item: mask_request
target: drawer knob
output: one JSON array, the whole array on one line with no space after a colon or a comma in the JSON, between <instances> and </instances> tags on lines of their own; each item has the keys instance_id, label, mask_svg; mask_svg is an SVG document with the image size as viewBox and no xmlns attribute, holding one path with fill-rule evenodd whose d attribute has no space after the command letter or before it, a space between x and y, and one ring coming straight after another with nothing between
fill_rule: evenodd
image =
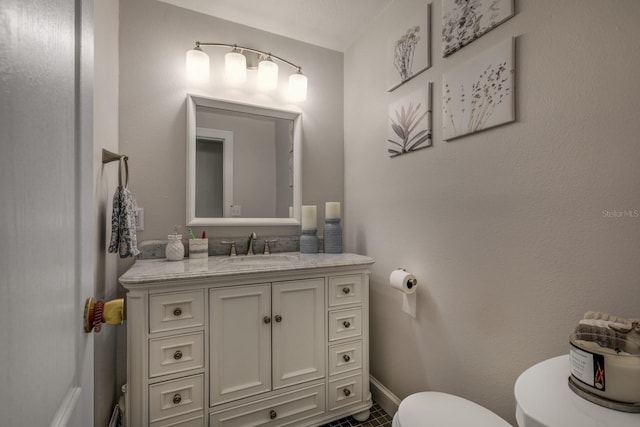
<instances>
[{"instance_id":1,"label":"drawer knob","mask_svg":"<svg viewBox=\"0 0 640 427\"><path fill-rule=\"evenodd\" d=\"M345 328L349 328L351 325L351 323L350 322L345 320L343 323L343 325Z\"/></svg>"},{"instance_id":2,"label":"drawer knob","mask_svg":"<svg viewBox=\"0 0 640 427\"><path fill-rule=\"evenodd\" d=\"M349 287L344 287L342 290L344 294L349 294L351 291Z\"/></svg>"},{"instance_id":3,"label":"drawer knob","mask_svg":"<svg viewBox=\"0 0 640 427\"><path fill-rule=\"evenodd\" d=\"M176 350L173 356L173 358L176 360L180 360L182 358L183 354L180 350Z\"/></svg>"},{"instance_id":4,"label":"drawer knob","mask_svg":"<svg viewBox=\"0 0 640 427\"><path fill-rule=\"evenodd\" d=\"M271 318L269 316L265 316L263 317L263 321L265 324L269 324L271 322Z\"/></svg>"},{"instance_id":5,"label":"drawer knob","mask_svg":"<svg viewBox=\"0 0 640 427\"><path fill-rule=\"evenodd\" d=\"M349 397L351 395L351 391L347 388L344 388L343 391L343 393L345 397Z\"/></svg>"},{"instance_id":6,"label":"drawer knob","mask_svg":"<svg viewBox=\"0 0 640 427\"><path fill-rule=\"evenodd\" d=\"M282 317L281 315L276 315L275 317L275 321L279 323L281 322L283 318Z\"/></svg>"},{"instance_id":7,"label":"drawer knob","mask_svg":"<svg viewBox=\"0 0 640 427\"><path fill-rule=\"evenodd\" d=\"M346 362L348 362L352 359L351 358L348 354L344 354L343 356L343 360Z\"/></svg>"},{"instance_id":8,"label":"drawer knob","mask_svg":"<svg viewBox=\"0 0 640 427\"><path fill-rule=\"evenodd\" d=\"M270 410L269 417L270 415L270 419L275 419L277 416L277 412L274 410Z\"/></svg>"},{"instance_id":9,"label":"drawer knob","mask_svg":"<svg viewBox=\"0 0 640 427\"><path fill-rule=\"evenodd\" d=\"M173 403L177 405L178 404L182 401L182 398L180 394L176 393L173 397Z\"/></svg>"},{"instance_id":10,"label":"drawer knob","mask_svg":"<svg viewBox=\"0 0 640 427\"><path fill-rule=\"evenodd\" d=\"M181 308L177 307L179 308L174 309L173 313L174 317L175 315L176 317L181 316L182 312Z\"/></svg>"}]
</instances>

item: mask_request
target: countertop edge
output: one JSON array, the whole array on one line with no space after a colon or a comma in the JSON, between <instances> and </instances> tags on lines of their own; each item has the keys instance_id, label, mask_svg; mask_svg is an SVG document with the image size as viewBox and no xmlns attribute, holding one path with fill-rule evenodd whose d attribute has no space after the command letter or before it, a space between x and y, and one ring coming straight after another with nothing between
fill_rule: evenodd
<instances>
[{"instance_id":1,"label":"countertop edge","mask_svg":"<svg viewBox=\"0 0 640 427\"><path fill-rule=\"evenodd\" d=\"M248 278L253 276L287 274L294 273L305 273L316 270L321 271L334 269L365 268L375 263L373 258L361 255L348 253L344 254L337 254L338 259L325 260L323 253L314 258L312 254L304 254L307 259L295 262L291 265L265 266L254 266L242 268L215 269L228 257L210 257L206 259L191 260L187 258L183 260L170 262L163 259L147 260L138 260L129 270L119 277L118 281L126 288L135 287L142 287L153 284L173 283L181 281L198 281L223 279L232 277L237 278ZM168 266L183 271L169 272L165 271ZM137 272L142 266L146 267L147 271ZM149 270L153 270L156 264L159 271L155 273ZM347 256L343 261L339 259L340 255ZM211 258L219 258L221 262L217 262ZM188 269L192 267L196 267L192 272Z\"/></svg>"}]
</instances>

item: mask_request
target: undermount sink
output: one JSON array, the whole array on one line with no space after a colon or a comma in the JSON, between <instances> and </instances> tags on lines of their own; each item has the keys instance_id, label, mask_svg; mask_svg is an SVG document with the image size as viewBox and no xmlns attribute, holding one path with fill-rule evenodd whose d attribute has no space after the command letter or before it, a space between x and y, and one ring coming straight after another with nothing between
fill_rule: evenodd
<instances>
[{"instance_id":1,"label":"undermount sink","mask_svg":"<svg viewBox=\"0 0 640 427\"><path fill-rule=\"evenodd\" d=\"M237 256L235 256L221 259L220 262L240 266L257 265L261 266L290 264L298 259L295 255L274 254L268 255Z\"/></svg>"}]
</instances>

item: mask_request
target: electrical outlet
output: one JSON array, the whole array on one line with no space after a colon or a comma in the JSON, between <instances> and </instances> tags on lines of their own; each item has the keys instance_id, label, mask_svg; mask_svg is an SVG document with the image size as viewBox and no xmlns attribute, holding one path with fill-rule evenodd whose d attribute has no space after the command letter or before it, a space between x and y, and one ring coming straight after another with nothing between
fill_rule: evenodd
<instances>
[{"instance_id":1,"label":"electrical outlet","mask_svg":"<svg viewBox=\"0 0 640 427\"><path fill-rule=\"evenodd\" d=\"M231 216L234 217L240 217L241 215L241 206L239 205L232 205L231 208Z\"/></svg>"},{"instance_id":2,"label":"electrical outlet","mask_svg":"<svg viewBox=\"0 0 640 427\"><path fill-rule=\"evenodd\" d=\"M142 208L137 208L136 211L135 219L136 223L136 231L144 231L144 209Z\"/></svg>"}]
</instances>

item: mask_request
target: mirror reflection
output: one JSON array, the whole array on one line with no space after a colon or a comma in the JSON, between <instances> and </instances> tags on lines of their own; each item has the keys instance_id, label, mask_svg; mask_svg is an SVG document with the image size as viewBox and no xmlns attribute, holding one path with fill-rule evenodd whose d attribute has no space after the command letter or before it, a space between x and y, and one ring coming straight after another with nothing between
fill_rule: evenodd
<instances>
[{"instance_id":1,"label":"mirror reflection","mask_svg":"<svg viewBox=\"0 0 640 427\"><path fill-rule=\"evenodd\" d=\"M299 200L296 184L299 179L299 129L299 113L190 96L188 100L188 204L188 223L194 225L234 225L297 224L296 213Z\"/></svg>"}]
</instances>

